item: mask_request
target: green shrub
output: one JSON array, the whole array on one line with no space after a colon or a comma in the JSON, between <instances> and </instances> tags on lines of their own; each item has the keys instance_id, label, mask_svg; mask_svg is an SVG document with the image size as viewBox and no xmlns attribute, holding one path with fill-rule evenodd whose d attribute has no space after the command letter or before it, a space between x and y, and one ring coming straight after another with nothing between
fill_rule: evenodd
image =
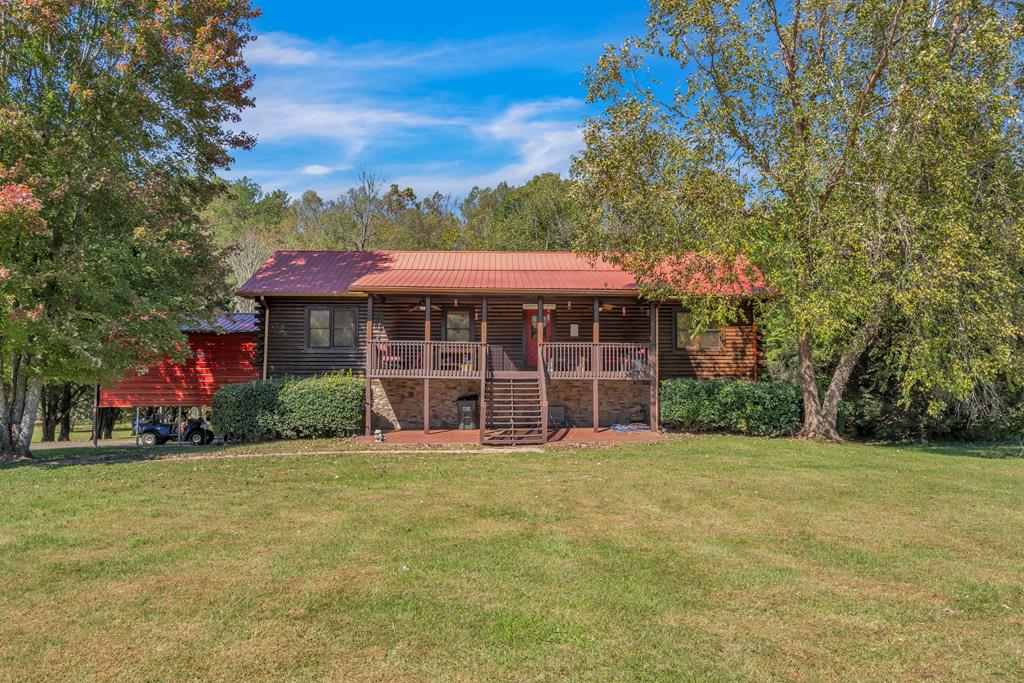
<instances>
[{"instance_id":1,"label":"green shrub","mask_svg":"<svg viewBox=\"0 0 1024 683\"><path fill-rule=\"evenodd\" d=\"M362 432L364 428L364 400L365 384L363 379L347 373L336 373L289 381L282 388L279 399L281 407L275 424L279 435L290 438L347 436Z\"/></svg>"},{"instance_id":2,"label":"green shrub","mask_svg":"<svg viewBox=\"0 0 1024 683\"><path fill-rule=\"evenodd\" d=\"M297 438L346 436L363 432L365 381L348 373L333 373L313 377L258 381L224 387L214 395L212 409L212 423L216 432L232 440L253 441L276 437Z\"/></svg>"},{"instance_id":3,"label":"green shrub","mask_svg":"<svg viewBox=\"0 0 1024 683\"><path fill-rule=\"evenodd\" d=\"M661 423L666 427L691 431L722 431L764 436L790 435L800 428L801 420L801 400L797 388L786 382L760 383L732 380L712 380L672 379L660 382Z\"/></svg>"},{"instance_id":4,"label":"green shrub","mask_svg":"<svg viewBox=\"0 0 1024 683\"><path fill-rule=\"evenodd\" d=\"M260 440L271 435L276 417L279 411L279 394L284 384L279 380L266 380L226 386L216 392L212 401L212 421L214 431L230 440L253 441Z\"/></svg>"}]
</instances>

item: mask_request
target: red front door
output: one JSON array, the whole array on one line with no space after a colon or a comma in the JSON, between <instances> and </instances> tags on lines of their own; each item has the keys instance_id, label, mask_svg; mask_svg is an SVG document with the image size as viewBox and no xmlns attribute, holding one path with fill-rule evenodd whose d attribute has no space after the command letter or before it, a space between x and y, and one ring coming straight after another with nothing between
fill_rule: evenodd
<instances>
[{"instance_id":1,"label":"red front door","mask_svg":"<svg viewBox=\"0 0 1024 683\"><path fill-rule=\"evenodd\" d=\"M536 310L525 310L524 315L525 363L528 368L536 368L538 357L538 345L537 328L538 316ZM552 341L553 328L552 311L544 310L544 340L548 342Z\"/></svg>"}]
</instances>

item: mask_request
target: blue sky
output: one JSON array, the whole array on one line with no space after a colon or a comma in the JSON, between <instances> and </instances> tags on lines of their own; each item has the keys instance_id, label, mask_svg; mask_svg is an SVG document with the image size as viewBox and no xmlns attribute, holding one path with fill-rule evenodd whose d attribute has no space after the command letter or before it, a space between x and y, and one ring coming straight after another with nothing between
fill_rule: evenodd
<instances>
[{"instance_id":1,"label":"blue sky","mask_svg":"<svg viewBox=\"0 0 1024 683\"><path fill-rule=\"evenodd\" d=\"M295 195L311 188L332 199L352 185L361 167L370 169L383 180L413 187L420 195L437 190L460 197L475 185L492 186L503 179L518 185L539 172L567 172L570 157L580 146L580 125L587 113L581 83L584 65L595 62L606 42L615 42L644 28L645 0L525 1L498 5L476 2L413 2L369 3L263 0L263 16L254 24L258 38L246 54L255 75L255 108L244 113L242 127L258 136L256 149L238 153L228 177L250 176L267 189L282 188Z\"/></svg>"}]
</instances>

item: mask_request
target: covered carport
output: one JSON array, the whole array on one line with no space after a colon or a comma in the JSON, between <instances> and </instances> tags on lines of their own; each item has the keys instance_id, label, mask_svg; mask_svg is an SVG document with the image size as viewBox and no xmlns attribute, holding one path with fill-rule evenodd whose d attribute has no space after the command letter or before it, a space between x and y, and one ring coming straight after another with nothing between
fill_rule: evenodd
<instances>
[{"instance_id":1,"label":"covered carport","mask_svg":"<svg viewBox=\"0 0 1024 683\"><path fill-rule=\"evenodd\" d=\"M179 426L183 410L209 407L217 390L224 386L259 379L255 362L257 326L254 313L233 313L220 316L213 324L200 323L184 328L190 353L183 362L174 362L169 358L125 378L111 386L102 386L97 389L95 408L135 408L137 424L141 407L177 408ZM94 426L93 443L98 442L98 430Z\"/></svg>"}]
</instances>

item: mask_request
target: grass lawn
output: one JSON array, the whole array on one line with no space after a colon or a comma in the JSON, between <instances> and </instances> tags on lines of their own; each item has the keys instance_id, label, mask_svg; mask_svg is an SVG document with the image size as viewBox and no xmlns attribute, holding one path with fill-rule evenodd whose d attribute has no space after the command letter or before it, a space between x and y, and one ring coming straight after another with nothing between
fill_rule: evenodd
<instances>
[{"instance_id":1,"label":"grass lawn","mask_svg":"<svg viewBox=\"0 0 1024 683\"><path fill-rule=\"evenodd\" d=\"M295 680L921 680L1024 680L1024 460L1007 450L841 445L725 437L684 437L653 446L604 449L552 448L543 453L362 453L69 465L17 465L0 470L0 680L213 680L269 678ZM310 450L335 448L309 441Z\"/></svg>"},{"instance_id":2,"label":"grass lawn","mask_svg":"<svg viewBox=\"0 0 1024 683\"><path fill-rule=\"evenodd\" d=\"M69 435L71 442L86 442L92 440L92 423L86 423L84 424L75 424L72 429ZM112 432L112 439L128 439L132 438L130 422L116 424ZM33 446L40 444L43 433L43 428L41 423L37 422L34 427L33 434Z\"/></svg>"}]
</instances>

